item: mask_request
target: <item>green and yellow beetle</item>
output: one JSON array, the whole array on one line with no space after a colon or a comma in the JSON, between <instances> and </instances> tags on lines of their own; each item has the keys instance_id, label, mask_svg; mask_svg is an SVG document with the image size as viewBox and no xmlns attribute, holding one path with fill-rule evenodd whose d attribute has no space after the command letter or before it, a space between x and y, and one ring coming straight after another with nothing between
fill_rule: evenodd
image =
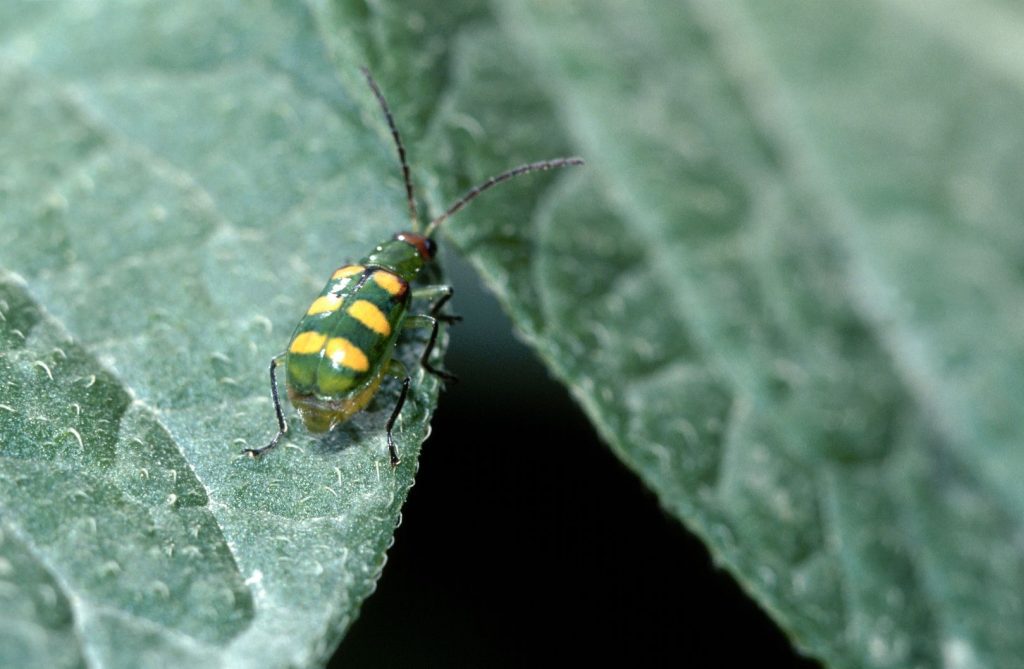
<instances>
[{"instance_id":1,"label":"green and yellow beetle","mask_svg":"<svg viewBox=\"0 0 1024 669\"><path fill-rule=\"evenodd\" d=\"M381 244L360 261L337 269L296 327L286 351L270 361L271 392L279 430L266 447L242 451L255 458L275 447L288 430L277 389L276 370L279 364L285 364L287 395L310 432L326 432L362 410L377 393L385 376L403 378L400 395L386 427L390 459L393 466L400 461L391 431L406 399L411 379L403 364L392 356L400 330L408 328L431 328L431 334L419 361L426 371L448 381L455 377L431 365L429 359L437 338L439 323L458 319L440 311L453 294L453 289L445 284L410 288L422 269L434 259L437 248L432 236L439 226L484 191L501 182L529 172L584 164L578 157L552 159L520 166L488 179L472 189L421 231L405 150L388 105L368 69L362 70L386 117L395 143L404 179L412 231L401 232ZM429 314L408 315L412 299L433 300Z\"/></svg>"}]
</instances>

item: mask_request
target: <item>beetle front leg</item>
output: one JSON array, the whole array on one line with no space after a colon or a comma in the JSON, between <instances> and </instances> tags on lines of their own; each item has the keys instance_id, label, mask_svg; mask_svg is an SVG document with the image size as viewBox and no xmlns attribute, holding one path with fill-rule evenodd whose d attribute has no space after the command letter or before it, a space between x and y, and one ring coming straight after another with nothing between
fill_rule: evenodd
<instances>
[{"instance_id":1,"label":"beetle front leg","mask_svg":"<svg viewBox=\"0 0 1024 669\"><path fill-rule=\"evenodd\" d=\"M277 446L280 440L288 432L288 427L283 415L276 382L276 368L280 361L285 357L283 353L271 359L269 371L271 383L271 390L274 407L279 428L277 433L268 445L257 449L244 449L242 453L254 458L258 457Z\"/></svg>"},{"instance_id":2,"label":"beetle front leg","mask_svg":"<svg viewBox=\"0 0 1024 669\"><path fill-rule=\"evenodd\" d=\"M413 289L412 296L414 299L437 300L432 306L430 310L430 315L445 323L451 324L462 320L462 316L451 314L442 314L440 312L443 307L451 298L454 292L454 287L447 285L432 285Z\"/></svg>"},{"instance_id":3,"label":"beetle front leg","mask_svg":"<svg viewBox=\"0 0 1024 669\"><path fill-rule=\"evenodd\" d=\"M454 374L434 367L429 361L430 356L433 350L435 345L439 327L439 319L430 315L414 315L407 317L403 325L404 328L420 328L431 327L431 333L427 344L420 358L420 362L424 369L438 377L446 381L454 383L458 380Z\"/></svg>"}]
</instances>

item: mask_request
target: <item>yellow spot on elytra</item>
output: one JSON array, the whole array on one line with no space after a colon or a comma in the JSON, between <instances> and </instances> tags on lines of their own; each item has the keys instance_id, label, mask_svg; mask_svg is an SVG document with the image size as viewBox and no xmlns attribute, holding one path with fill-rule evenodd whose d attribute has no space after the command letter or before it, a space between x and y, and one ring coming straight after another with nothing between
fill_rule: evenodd
<instances>
[{"instance_id":1,"label":"yellow spot on elytra","mask_svg":"<svg viewBox=\"0 0 1024 669\"><path fill-rule=\"evenodd\" d=\"M340 268L333 273L331 278L332 280L342 278L349 277L364 271L365 267L358 265L349 265Z\"/></svg>"},{"instance_id":2,"label":"yellow spot on elytra","mask_svg":"<svg viewBox=\"0 0 1024 669\"><path fill-rule=\"evenodd\" d=\"M357 372L366 372L369 368L369 362L367 357L363 351L348 340L341 337L336 337L330 339L327 343L326 354L335 365L349 368Z\"/></svg>"},{"instance_id":3,"label":"yellow spot on elytra","mask_svg":"<svg viewBox=\"0 0 1024 669\"><path fill-rule=\"evenodd\" d=\"M307 315L312 315L329 312L333 312L339 308L341 304L341 300L340 296L329 294L317 298L308 309Z\"/></svg>"},{"instance_id":4,"label":"yellow spot on elytra","mask_svg":"<svg viewBox=\"0 0 1024 669\"><path fill-rule=\"evenodd\" d=\"M312 354L320 352L324 345L327 339L326 335L313 331L306 331L295 336L290 345L289 352L296 354Z\"/></svg>"},{"instance_id":5,"label":"yellow spot on elytra","mask_svg":"<svg viewBox=\"0 0 1024 669\"><path fill-rule=\"evenodd\" d=\"M406 288L405 283L398 277L390 272L382 271L377 271L371 276L376 284L393 296L397 296L404 292Z\"/></svg>"},{"instance_id":6,"label":"yellow spot on elytra","mask_svg":"<svg viewBox=\"0 0 1024 669\"><path fill-rule=\"evenodd\" d=\"M357 300L347 309L347 313L368 328L382 336L388 336L391 332L391 327L384 313L374 304L366 300Z\"/></svg>"}]
</instances>

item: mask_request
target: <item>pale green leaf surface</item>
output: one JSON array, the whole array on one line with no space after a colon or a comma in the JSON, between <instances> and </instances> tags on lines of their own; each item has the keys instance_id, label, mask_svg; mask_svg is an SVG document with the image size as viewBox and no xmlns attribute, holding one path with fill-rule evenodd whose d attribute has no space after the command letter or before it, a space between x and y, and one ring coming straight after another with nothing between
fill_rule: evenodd
<instances>
[{"instance_id":1,"label":"pale green leaf surface","mask_svg":"<svg viewBox=\"0 0 1024 669\"><path fill-rule=\"evenodd\" d=\"M394 155L375 102L352 61L339 68L325 48L319 17L301 4L251 3L241 12L226 3L8 3L0 12L0 269L0 666L134 667L143 666L311 666L328 655L374 586L412 479L438 384L418 376L396 431L404 461L395 471L388 464L383 428L398 390L389 384L369 409L325 439L295 428L287 446L257 462L239 455L245 445L262 445L275 433L266 366L283 347L297 319L336 266L359 257L407 221ZM412 367L422 343L408 340L399 351Z\"/></svg>"},{"instance_id":2,"label":"pale green leaf surface","mask_svg":"<svg viewBox=\"0 0 1024 669\"><path fill-rule=\"evenodd\" d=\"M805 651L837 667L1012 667L1024 654L1024 565L1020 537L1024 506L1022 432L1021 259L1020 38L1000 26L1021 23L1015 12L986 2L970 14L948 3L926 16L907 4L519 2L497 4L501 28L464 34L457 51L452 109L449 128L466 173L495 172L511 161L572 150L589 159L585 171L560 177L559 189L537 200L537 189L511 188L473 206L476 225L453 223L448 231L490 280L522 331L574 393L614 449L658 493L663 504L704 538L713 552ZM562 117L562 127L536 124L538 106ZM514 221L508 213L535 204L534 219ZM472 148L483 137L493 156Z\"/></svg>"}]
</instances>

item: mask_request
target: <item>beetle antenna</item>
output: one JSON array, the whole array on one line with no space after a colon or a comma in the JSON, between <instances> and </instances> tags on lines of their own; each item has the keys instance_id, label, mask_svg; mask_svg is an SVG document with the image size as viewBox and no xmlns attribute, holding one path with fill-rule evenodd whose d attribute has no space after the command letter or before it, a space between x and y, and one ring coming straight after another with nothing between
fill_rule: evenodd
<instances>
[{"instance_id":1,"label":"beetle antenna","mask_svg":"<svg viewBox=\"0 0 1024 669\"><path fill-rule=\"evenodd\" d=\"M520 175L535 171L541 171L558 168L585 164L583 159L579 157L566 157L526 164L509 170L496 176L491 177L484 182L468 191L446 211L430 223L423 234L428 238L432 237L439 225L462 209L480 194L495 185Z\"/></svg>"},{"instance_id":2,"label":"beetle antenna","mask_svg":"<svg viewBox=\"0 0 1024 669\"><path fill-rule=\"evenodd\" d=\"M417 232L420 226L415 202L414 193L405 151L401 138L388 105L380 89L367 67L360 68L379 103L386 117L394 141L396 145L401 166L407 196L407 200L413 231Z\"/></svg>"}]
</instances>

